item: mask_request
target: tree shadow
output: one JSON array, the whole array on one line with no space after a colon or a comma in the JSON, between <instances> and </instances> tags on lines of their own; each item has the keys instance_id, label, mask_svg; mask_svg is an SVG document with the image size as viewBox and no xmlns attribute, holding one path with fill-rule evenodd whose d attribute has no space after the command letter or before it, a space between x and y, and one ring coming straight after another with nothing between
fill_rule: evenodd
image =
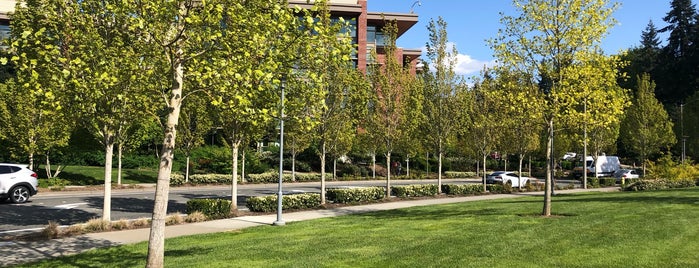
<instances>
[{"instance_id":1,"label":"tree shadow","mask_svg":"<svg viewBox=\"0 0 699 268\"><path fill-rule=\"evenodd\" d=\"M31 205L31 201L27 203L18 205L8 204L2 204L2 206L14 206L11 208L4 208L0 209L0 226L5 225L9 225L29 227L34 227L38 225L47 225L49 221L53 221L61 225L70 225L85 222L100 215L97 214L78 209L66 209L52 208L36 205Z\"/></svg>"},{"instance_id":2,"label":"tree shadow","mask_svg":"<svg viewBox=\"0 0 699 268\"><path fill-rule=\"evenodd\" d=\"M40 259L50 259L52 263L62 266L79 267L102 267L106 266L115 267L127 267L142 266L146 256L145 252L134 252L129 250L124 247L115 247L119 244L106 240L90 238L86 236L72 237L74 238L61 239L60 243L47 243L44 241L14 241L6 246L0 247L0 256L4 256L2 265L14 265L23 264L28 266L32 266L30 261ZM104 251L89 251L90 249L101 248L108 247L109 254L104 254ZM85 252L78 255L73 255L81 252Z\"/></svg>"},{"instance_id":3,"label":"tree shadow","mask_svg":"<svg viewBox=\"0 0 699 268\"><path fill-rule=\"evenodd\" d=\"M152 214L154 206L154 200L141 198L121 197L111 197L111 208L113 212L115 211L129 213L150 213ZM167 213L185 212L186 204L173 200L168 200ZM88 197L83 200L88 203L88 207L102 209L104 205L104 197Z\"/></svg>"}]
</instances>

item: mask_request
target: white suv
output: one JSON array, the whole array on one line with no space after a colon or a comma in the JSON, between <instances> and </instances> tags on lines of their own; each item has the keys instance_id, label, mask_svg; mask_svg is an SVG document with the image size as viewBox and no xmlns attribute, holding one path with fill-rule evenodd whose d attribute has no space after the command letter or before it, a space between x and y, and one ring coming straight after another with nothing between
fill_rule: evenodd
<instances>
[{"instance_id":1,"label":"white suv","mask_svg":"<svg viewBox=\"0 0 699 268\"><path fill-rule=\"evenodd\" d=\"M2 163L0 163L0 202L9 198L14 203L24 203L32 196L36 194L38 190L38 177L36 173L29 169L28 169L26 165Z\"/></svg>"}]
</instances>

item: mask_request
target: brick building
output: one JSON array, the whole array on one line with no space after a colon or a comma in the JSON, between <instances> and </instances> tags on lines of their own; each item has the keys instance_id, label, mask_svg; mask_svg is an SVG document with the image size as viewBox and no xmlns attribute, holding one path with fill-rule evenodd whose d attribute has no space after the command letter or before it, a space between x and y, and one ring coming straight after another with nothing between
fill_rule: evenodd
<instances>
[{"instance_id":1,"label":"brick building","mask_svg":"<svg viewBox=\"0 0 699 268\"><path fill-rule=\"evenodd\" d=\"M370 64L372 51L376 51L378 56L378 61L382 61L385 56L383 53L384 37L382 30L387 21L396 21L398 30L398 38L418 22L418 15L411 13L376 12L367 10L367 4L368 0L329 0L329 8L333 17L337 18L341 17L350 22L354 29L349 29L357 49L356 53L352 56L358 69L362 70L366 70L368 64ZM412 49L398 48L395 55L406 67L410 67L411 73L415 74L418 70L418 61L421 54L421 49ZM298 6L304 8L309 8L313 5L304 0L290 0L288 4Z\"/></svg>"}]
</instances>

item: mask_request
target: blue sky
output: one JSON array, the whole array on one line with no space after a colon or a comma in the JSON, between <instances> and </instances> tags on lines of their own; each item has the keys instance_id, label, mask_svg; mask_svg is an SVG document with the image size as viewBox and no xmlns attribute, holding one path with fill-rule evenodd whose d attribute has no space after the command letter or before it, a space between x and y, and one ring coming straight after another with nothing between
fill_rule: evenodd
<instances>
[{"instance_id":1,"label":"blue sky","mask_svg":"<svg viewBox=\"0 0 699 268\"><path fill-rule=\"evenodd\" d=\"M485 40L496 36L497 30L501 27L499 11L509 15L516 15L511 0L420 0L420 5L416 4L417 0L368 0L368 11L375 11L409 13L412 6L414 13L419 14L419 22L397 40L398 46L406 48L423 48L428 39L427 24L432 18L436 21L439 16L443 17L447 23L449 41L455 44L459 53L459 65L457 69L460 74L475 74L485 66L493 63L492 53ZM670 9L670 0L617 0L622 6L612 15L619 23L609 31L609 35L602 41L602 46L606 53L611 54L639 45L641 33L651 19L658 29L667 25L662 19ZM666 35L661 35L661 40L665 42ZM695 5L699 0L692 0Z\"/></svg>"}]
</instances>

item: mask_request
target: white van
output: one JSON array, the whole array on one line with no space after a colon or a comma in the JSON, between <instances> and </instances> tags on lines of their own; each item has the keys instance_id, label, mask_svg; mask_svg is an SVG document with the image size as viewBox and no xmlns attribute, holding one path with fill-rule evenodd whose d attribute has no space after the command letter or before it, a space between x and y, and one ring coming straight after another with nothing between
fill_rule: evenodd
<instances>
[{"instance_id":1,"label":"white van","mask_svg":"<svg viewBox=\"0 0 699 268\"><path fill-rule=\"evenodd\" d=\"M585 157L585 164L586 170L589 176L598 176L596 177L613 176L614 172L620 169L620 164L619 160L617 156L606 156L602 155L597 157L597 163L593 165L593 157L589 156ZM583 177L583 169L582 165L574 168L574 177Z\"/></svg>"}]
</instances>

